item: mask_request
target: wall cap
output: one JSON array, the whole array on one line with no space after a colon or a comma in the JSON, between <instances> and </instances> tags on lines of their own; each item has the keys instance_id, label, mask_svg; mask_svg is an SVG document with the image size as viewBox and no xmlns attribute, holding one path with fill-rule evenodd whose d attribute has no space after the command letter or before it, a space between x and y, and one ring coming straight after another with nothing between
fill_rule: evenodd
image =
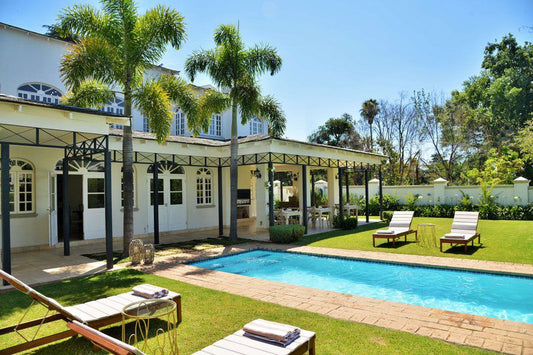
<instances>
[{"instance_id":1,"label":"wall cap","mask_svg":"<svg viewBox=\"0 0 533 355\"><path fill-rule=\"evenodd\" d=\"M368 182L371 183L379 183L379 180L375 178L373 179L372 179Z\"/></svg>"},{"instance_id":2,"label":"wall cap","mask_svg":"<svg viewBox=\"0 0 533 355\"><path fill-rule=\"evenodd\" d=\"M445 183L449 182L447 180L442 178L443 177L440 177L436 179L432 182L437 183Z\"/></svg>"},{"instance_id":3,"label":"wall cap","mask_svg":"<svg viewBox=\"0 0 533 355\"><path fill-rule=\"evenodd\" d=\"M516 184L525 183L529 184L530 182L530 180L526 178L522 177L519 177L515 179L514 178L513 183Z\"/></svg>"}]
</instances>

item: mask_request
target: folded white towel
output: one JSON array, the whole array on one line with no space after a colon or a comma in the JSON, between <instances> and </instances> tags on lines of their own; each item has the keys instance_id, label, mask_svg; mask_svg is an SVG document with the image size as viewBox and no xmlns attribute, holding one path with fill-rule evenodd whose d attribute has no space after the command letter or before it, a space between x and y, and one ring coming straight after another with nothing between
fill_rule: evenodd
<instances>
[{"instance_id":1,"label":"folded white towel","mask_svg":"<svg viewBox=\"0 0 533 355\"><path fill-rule=\"evenodd\" d=\"M387 229L389 230L379 230L375 233L378 234L383 234L390 235L388 234L392 235L395 234L395 231L391 229Z\"/></svg>"},{"instance_id":2,"label":"folded white towel","mask_svg":"<svg viewBox=\"0 0 533 355\"><path fill-rule=\"evenodd\" d=\"M167 296L169 292L168 289L163 288L148 284L141 284L143 285L139 285L132 288L133 293L140 296L147 298L161 298Z\"/></svg>"}]
</instances>

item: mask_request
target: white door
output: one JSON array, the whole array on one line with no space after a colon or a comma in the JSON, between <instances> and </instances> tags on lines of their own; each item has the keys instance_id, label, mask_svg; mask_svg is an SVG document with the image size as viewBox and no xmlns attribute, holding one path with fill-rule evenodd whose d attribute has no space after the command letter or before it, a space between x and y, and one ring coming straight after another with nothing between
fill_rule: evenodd
<instances>
[{"instance_id":1,"label":"white door","mask_svg":"<svg viewBox=\"0 0 533 355\"><path fill-rule=\"evenodd\" d=\"M84 174L83 185L83 217L84 239L105 238L105 182L103 173L89 172Z\"/></svg>"},{"instance_id":2,"label":"white door","mask_svg":"<svg viewBox=\"0 0 533 355\"><path fill-rule=\"evenodd\" d=\"M159 232L187 229L187 224L185 190L185 177L183 168L175 163L169 162L159 162L158 178L159 226ZM147 214L148 218L147 224L148 228L147 232L153 232L154 228L154 213L153 215L155 197L154 190L154 182L150 168L147 173L150 173L148 180L149 205Z\"/></svg>"},{"instance_id":3,"label":"white door","mask_svg":"<svg viewBox=\"0 0 533 355\"><path fill-rule=\"evenodd\" d=\"M48 210L49 214L49 233L50 247L58 243L58 227L57 222L58 224L57 213L57 188L56 175L52 173L49 176L49 206Z\"/></svg>"}]
</instances>

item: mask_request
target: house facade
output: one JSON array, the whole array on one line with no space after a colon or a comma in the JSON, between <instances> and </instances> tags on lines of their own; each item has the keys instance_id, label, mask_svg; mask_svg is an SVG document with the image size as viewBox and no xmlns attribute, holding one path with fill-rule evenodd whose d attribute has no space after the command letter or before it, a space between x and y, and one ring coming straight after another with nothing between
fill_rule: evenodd
<instances>
[{"instance_id":1,"label":"house facade","mask_svg":"<svg viewBox=\"0 0 533 355\"><path fill-rule=\"evenodd\" d=\"M3 270L10 270L11 252L62 245L67 256L73 240L105 240L109 266L111 266L112 239L122 237L122 126L130 122L122 114L120 102L111 103L99 111L60 105L59 98L65 92L58 75L59 62L70 43L0 24L0 47L11 49L0 51L0 119L2 243ZM223 229L229 225L230 197L230 177L229 166L230 148L229 133L228 113L222 114L221 135L215 125L214 138L208 132L200 137L191 137L186 134L172 134L164 144L158 144L153 135L142 128L142 119L137 112L133 119L134 139L134 232L136 236L152 236L158 244L160 232L214 230L214 236L223 234ZM241 126L239 148L238 212L239 222L254 230L265 229L274 222L274 172L289 171L293 177L296 207L301 211L301 223L307 224L307 207L311 200L312 170L319 169L327 171L329 205L342 204L343 172L347 170L376 171L383 157L376 154L254 134L261 127ZM155 67L151 76L169 69Z\"/></svg>"}]
</instances>

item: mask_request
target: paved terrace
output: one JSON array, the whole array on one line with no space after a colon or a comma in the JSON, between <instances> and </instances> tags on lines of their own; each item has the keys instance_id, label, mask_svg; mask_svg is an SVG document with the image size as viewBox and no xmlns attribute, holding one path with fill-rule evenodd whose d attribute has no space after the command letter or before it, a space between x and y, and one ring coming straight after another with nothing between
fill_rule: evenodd
<instances>
[{"instance_id":1,"label":"paved terrace","mask_svg":"<svg viewBox=\"0 0 533 355\"><path fill-rule=\"evenodd\" d=\"M438 339L453 343L513 354L533 354L533 324L528 324L417 306L291 285L228 273L204 269L179 263L192 259L218 256L255 248L264 248L265 244L250 243L233 247L227 247L158 258L152 267L137 267L143 271L196 285L226 292L341 319L403 331ZM410 263L498 272L508 272L526 275L533 275L533 265L433 257L310 247L297 247L269 244L265 246L274 249L337 256Z\"/></svg>"}]
</instances>

